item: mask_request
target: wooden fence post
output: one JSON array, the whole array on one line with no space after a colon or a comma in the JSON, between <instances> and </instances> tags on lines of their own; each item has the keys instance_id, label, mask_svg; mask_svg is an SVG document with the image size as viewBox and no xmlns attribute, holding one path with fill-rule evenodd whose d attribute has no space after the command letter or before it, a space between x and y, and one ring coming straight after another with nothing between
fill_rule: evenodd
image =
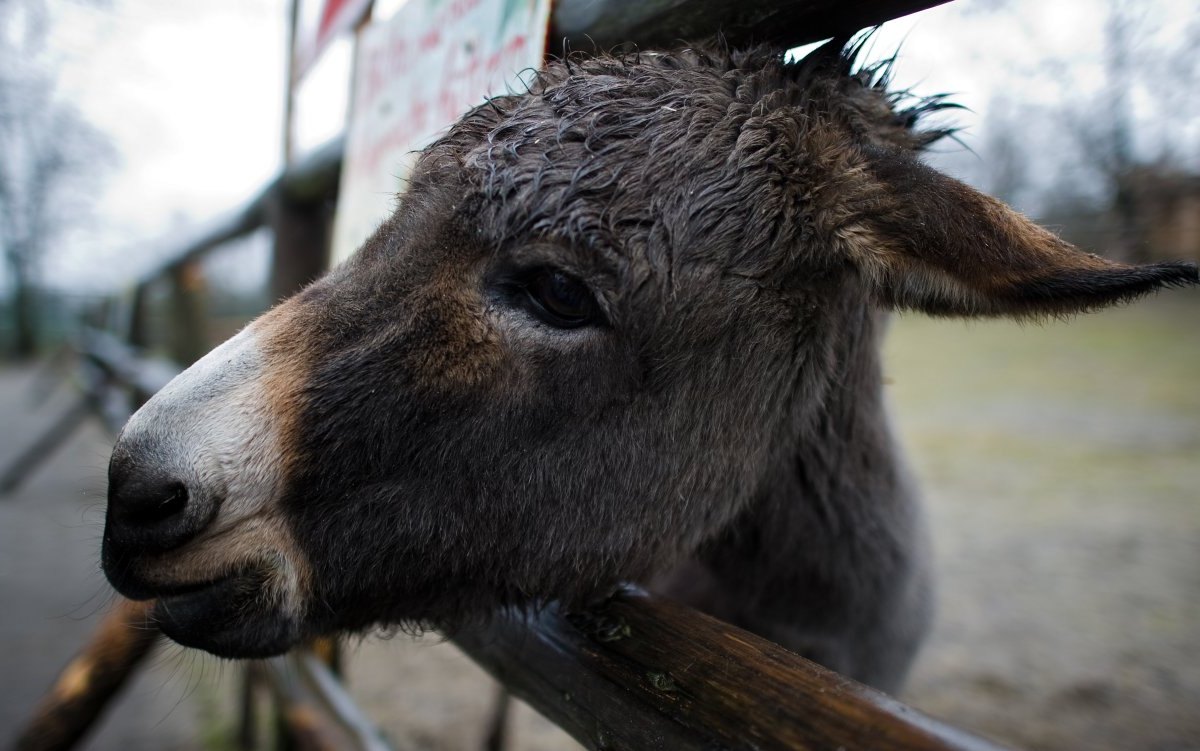
<instances>
[{"instance_id":1,"label":"wooden fence post","mask_svg":"<svg viewBox=\"0 0 1200 751\"><path fill-rule=\"evenodd\" d=\"M168 350L172 359L184 366L188 366L204 355L209 349L206 332L204 291L205 285L203 270L198 259L188 259L181 263L171 266L168 271L172 290L170 302L170 315L171 323Z\"/></svg>"},{"instance_id":2,"label":"wooden fence post","mask_svg":"<svg viewBox=\"0 0 1200 751\"><path fill-rule=\"evenodd\" d=\"M14 746L14 751L59 751L72 748L89 729L154 645L160 633L149 617L153 602L136 602L119 598L110 612L105 616L90 640L61 673L51 690L42 700L28 725L23 729Z\"/></svg>"},{"instance_id":3,"label":"wooden fence post","mask_svg":"<svg viewBox=\"0 0 1200 751\"><path fill-rule=\"evenodd\" d=\"M274 250L271 269L270 292L272 301L276 302L291 295L321 275L328 268L334 204L326 195L298 198L284 188L270 198L268 213L269 221L274 233Z\"/></svg>"}]
</instances>

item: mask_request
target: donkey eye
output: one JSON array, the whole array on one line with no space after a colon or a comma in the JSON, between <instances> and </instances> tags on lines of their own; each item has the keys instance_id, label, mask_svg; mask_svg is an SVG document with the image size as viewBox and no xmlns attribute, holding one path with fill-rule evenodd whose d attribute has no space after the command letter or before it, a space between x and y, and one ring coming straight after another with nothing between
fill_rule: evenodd
<instances>
[{"instance_id":1,"label":"donkey eye","mask_svg":"<svg viewBox=\"0 0 1200 751\"><path fill-rule=\"evenodd\" d=\"M597 304L591 292L585 284L561 272L547 269L536 272L523 287L533 312L546 323L561 328L575 328L597 322L598 318Z\"/></svg>"}]
</instances>

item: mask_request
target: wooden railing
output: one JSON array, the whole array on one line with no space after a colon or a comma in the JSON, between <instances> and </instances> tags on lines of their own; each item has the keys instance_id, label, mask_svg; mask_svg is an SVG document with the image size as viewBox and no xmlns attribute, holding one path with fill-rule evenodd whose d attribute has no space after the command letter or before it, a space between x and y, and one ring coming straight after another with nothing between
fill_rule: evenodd
<instances>
[{"instance_id":1,"label":"wooden railing","mask_svg":"<svg viewBox=\"0 0 1200 751\"><path fill-rule=\"evenodd\" d=\"M797 749L885 749L897 751L994 751L999 747L932 719L891 698L803 658L774 643L675 602L631 588L585 612L565 614L553 606L534 614L507 613L498 615L486 629L457 634L453 641L511 690L590 749L744 749L748 751L781 751Z\"/></svg>"},{"instance_id":2,"label":"wooden railing","mask_svg":"<svg viewBox=\"0 0 1200 751\"><path fill-rule=\"evenodd\" d=\"M668 600L630 588L593 610L568 615L552 605L535 613L499 612L486 627L454 633L454 642L512 691L591 749L995 749L993 745L923 715L886 696L821 667L773 643ZM92 337L86 357L92 381L148 396L163 377L138 347L145 344L140 321L149 284L174 279L178 297L193 294L182 281L206 252L267 225L276 235L270 295L277 300L318 275L327 264L327 239L342 157L342 142L335 141L293 165L238 209L178 246L164 265L142 279L133 298L132 325L123 343L104 336ZM855 30L946 1L934 0L558 0L550 39L566 39L576 49L606 48L629 40L646 47L722 34L731 45L764 42L787 47ZM147 605L121 601L59 678L16 743L21 751L67 749L83 734L159 636L145 616ZM348 748L376 751L387 747L323 662L304 651L249 666L247 686L264 683L270 687L295 748ZM200 351L201 332L182 330L176 356L184 365ZM184 314L175 325L196 328L197 321ZM248 708L242 731L243 745L250 740Z\"/></svg>"},{"instance_id":3,"label":"wooden railing","mask_svg":"<svg viewBox=\"0 0 1200 751\"><path fill-rule=\"evenodd\" d=\"M607 50L619 45L633 44L643 49L674 46L711 38L718 33L731 47L764 44L787 48L818 41L840 34L849 34L908 14L944 3L949 0L555 0L550 40L563 40L573 49L589 51L594 49Z\"/></svg>"},{"instance_id":4,"label":"wooden railing","mask_svg":"<svg viewBox=\"0 0 1200 751\"><path fill-rule=\"evenodd\" d=\"M629 588L587 612L565 613L552 605L534 613L497 613L489 625L455 633L453 641L506 687L593 751L628 749L787 751L793 750L1000 751L1000 747L931 718L883 694L826 669L771 642L669 600ZM83 650L69 664L16 743L15 751L48 751L71 748L101 712L109 698L152 646L157 634L147 616L149 604L120 601ZM295 747L314 750L386 751L387 745L323 662L303 649L289 655L248 665L249 674L267 684L279 708L279 717Z\"/></svg>"}]
</instances>

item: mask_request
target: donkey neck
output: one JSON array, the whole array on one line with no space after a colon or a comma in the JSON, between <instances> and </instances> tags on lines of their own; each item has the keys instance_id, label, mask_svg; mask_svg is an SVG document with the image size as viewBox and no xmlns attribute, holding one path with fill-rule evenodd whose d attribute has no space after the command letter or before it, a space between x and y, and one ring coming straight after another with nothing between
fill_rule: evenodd
<instances>
[{"instance_id":1,"label":"donkey neck","mask_svg":"<svg viewBox=\"0 0 1200 751\"><path fill-rule=\"evenodd\" d=\"M755 627L750 621L775 613L786 621L795 608L823 612L832 619L849 617L883 596L889 569L905 568L920 526L901 460L891 436L883 402L879 342L886 316L858 305L833 312L820 347L827 359L808 368L817 376L801 380L789 432L753 501L731 525L702 547L695 559L659 581L663 588L721 617Z\"/></svg>"}]
</instances>

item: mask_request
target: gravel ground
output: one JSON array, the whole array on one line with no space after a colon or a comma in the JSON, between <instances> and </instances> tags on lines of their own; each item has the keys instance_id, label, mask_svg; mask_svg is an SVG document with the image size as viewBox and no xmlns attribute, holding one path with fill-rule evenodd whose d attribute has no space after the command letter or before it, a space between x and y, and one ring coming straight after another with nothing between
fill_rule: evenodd
<instances>
[{"instance_id":1,"label":"gravel ground","mask_svg":"<svg viewBox=\"0 0 1200 751\"><path fill-rule=\"evenodd\" d=\"M0 644L0 740L0 749L6 749L44 691L95 626L113 594L99 570L99 543L103 520L104 482L110 443L95 421L86 424L15 494L0 497ZM222 707L227 693L216 678L222 672L217 661L172 645L160 648L81 747L95 751L188 751L205 748L230 713ZM60 388L46 404L35 404L35 385L43 370L0 367L0 467L4 467L71 403L74 393Z\"/></svg>"},{"instance_id":2,"label":"gravel ground","mask_svg":"<svg viewBox=\"0 0 1200 751\"><path fill-rule=\"evenodd\" d=\"M1200 439L1200 302L1194 293L1171 293L1135 306L1047 326L898 319L888 340L887 367L896 422L926 491L939 564L941 603L937 625L902 699L931 714L1013 745L1034 749L1200 749ZM0 632L14 648L0 655L0 729L20 719L89 627L90 613L107 595L95 569L104 438L93 428L81 436L14 501L0 499ZM455 649L432 638L398 638L368 638L354 648L347 661L351 690L399 749L476 749L495 694L494 684ZM230 726L228 675L217 662L171 648L135 686L90 749L221 748ZM30 374L0 371L1 463L39 422L26 412L20 391ZM514 751L571 749L575 744L525 707L516 715Z\"/></svg>"},{"instance_id":3,"label":"gravel ground","mask_svg":"<svg viewBox=\"0 0 1200 751\"><path fill-rule=\"evenodd\" d=\"M992 324L970 326L915 318L899 321L887 350L897 422L927 491L942 583L942 605L938 624L905 694L906 700L931 713L1016 745L1039 749L1200 749L1200 426L1200 302L1194 292L1165 295L1136 306L1045 327Z\"/></svg>"}]
</instances>

